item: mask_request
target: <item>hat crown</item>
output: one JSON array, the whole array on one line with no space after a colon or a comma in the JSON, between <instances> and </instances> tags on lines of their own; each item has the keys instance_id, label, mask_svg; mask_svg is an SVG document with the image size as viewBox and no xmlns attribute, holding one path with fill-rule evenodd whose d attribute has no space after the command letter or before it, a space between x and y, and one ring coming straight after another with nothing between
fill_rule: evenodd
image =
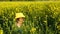
<instances>
[{"instance_id":1,"label":"hat crown","mask_svg":"<svg viewBox=\"0 0 60 34\"><path fill-rule=\"evenodd\" d=\"M26 17L22 14L24 13L16 13L16 17L15 18Z\"/></svg>"}]
</instances>

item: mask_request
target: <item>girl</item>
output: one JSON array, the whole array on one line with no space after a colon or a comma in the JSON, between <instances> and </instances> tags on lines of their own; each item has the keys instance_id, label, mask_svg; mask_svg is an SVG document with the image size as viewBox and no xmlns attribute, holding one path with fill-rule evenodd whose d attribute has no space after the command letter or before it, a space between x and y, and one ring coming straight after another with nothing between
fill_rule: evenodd
<instances>
[{"instance_id":1,"label":"girl","mask_svg":"<svg viewBox=\"0 0 60 34\"><path fill-rule=\"evenodd\" d=\"M21 27L24 21L25 15L24 17L23 13L16 13L16 18L15 16L16 22L12 27L13 27L12 30L12 34L22 34L22 30Z\"/></svg>"}]
</instances>

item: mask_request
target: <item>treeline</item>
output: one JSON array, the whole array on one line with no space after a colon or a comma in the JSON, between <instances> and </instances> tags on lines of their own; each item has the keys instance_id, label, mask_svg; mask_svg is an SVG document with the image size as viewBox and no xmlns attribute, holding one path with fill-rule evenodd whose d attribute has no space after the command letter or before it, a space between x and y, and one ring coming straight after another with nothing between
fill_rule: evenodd
<instances>
[{"instance_id":1,"label":"treeline","mask_svg":"<svg viewBox=\"0 0 60 34\"><path fill-rule=\"evenodd\" d=\"M60 0L0 0L1 1L60 1Z\"/></svg>"}]
</instances>

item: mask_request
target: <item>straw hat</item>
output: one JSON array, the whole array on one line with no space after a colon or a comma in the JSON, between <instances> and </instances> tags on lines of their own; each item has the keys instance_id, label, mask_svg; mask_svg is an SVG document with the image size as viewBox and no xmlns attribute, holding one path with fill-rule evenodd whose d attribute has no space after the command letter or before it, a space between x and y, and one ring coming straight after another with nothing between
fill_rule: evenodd
<instances>
[{"instance_id":1,"label":"straw hat","mask_svg":"<svg viewBox=\"0 0 60 34\"><path fill-rule=\"evenodd\" d=\"M16 13L16 17L14 18L19 18L24 17L24 18L26 17L22 14L24 13Z\"/></svg>"}]
</instances>

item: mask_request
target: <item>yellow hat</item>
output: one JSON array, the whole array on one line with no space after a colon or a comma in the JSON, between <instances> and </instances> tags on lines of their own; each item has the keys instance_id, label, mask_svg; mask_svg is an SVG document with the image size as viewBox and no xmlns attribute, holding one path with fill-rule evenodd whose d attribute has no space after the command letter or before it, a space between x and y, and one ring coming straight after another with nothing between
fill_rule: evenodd
<instances>
[{"instance_id":1,"label":"yellow hat","mask_svg":"<svg viewBox=\"0 0 60 34\"><path fill-rule=\"evenodd\" d=\"M24 18L26 17L24 16L23 13L16 13L16 17L15 18L25 17Z\"/></svg>"}]
</instances>

